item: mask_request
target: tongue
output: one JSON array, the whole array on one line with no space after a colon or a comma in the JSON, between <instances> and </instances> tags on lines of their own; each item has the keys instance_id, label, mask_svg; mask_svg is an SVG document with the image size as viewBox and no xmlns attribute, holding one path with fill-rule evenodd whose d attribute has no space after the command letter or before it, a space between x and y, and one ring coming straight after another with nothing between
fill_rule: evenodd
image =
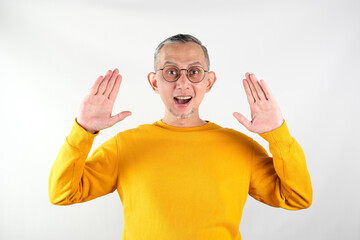
<instances>
[{"instance_id":1,"label":"tongue","mask_svg":"<svg viewBox=\"0 0 360 240\"><path fill-rule=\"evenodd\" d=\"M190 99L180 99L179 98L178 103L183 104L187 104L185 103L189 102Z\"/></svg>"},{"instance_id":2,"label":"tongue","mask_svg":"<svg viewBox=\"0 0 360 240\"><path fill-rule=\"evenodd\" d=\"M184 104L188 103L191 99L192 98L186 99L179 99L175 98L176 102L179 104Z\"/></svg>"}]
</instances>

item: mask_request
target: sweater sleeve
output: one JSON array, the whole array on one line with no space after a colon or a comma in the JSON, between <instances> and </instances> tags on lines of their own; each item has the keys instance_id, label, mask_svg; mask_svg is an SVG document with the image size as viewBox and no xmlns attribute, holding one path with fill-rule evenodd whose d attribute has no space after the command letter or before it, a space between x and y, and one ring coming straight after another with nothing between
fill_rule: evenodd
<instances>
[{"instance_id":1,"label":"sweater sleeve","mask_svg":"<svg viewBox=\"0 0 360 240\"><path fill-rule=\"evenodd\" d=\"M80 126L75 120L73 127L61 149L51 169L49 180L49 198L51 203L58 205L66 205L88 201L97 197L113 192L117 186L118 163L117 158L117 138L114 137L107 141L97 148L89 158L87 158L95 137L99 133L95 134L89 133Z\"/></svg>"},{"instance_id":2,"label":"sweater sleeve","mask_svg":"<svg viewBox=\"0 0 360 240\"><path fill-rule=\"evenodd\" d=\"M269 157L267 153L257 142L253 141L253 148L252 167L249 194L256 199L271 206L294 210L308 208L312 202L312 189L310 177L307 168L304 153L297 141L291 136L285 122L280 127L272 131L259 135L269 142L269 148L273 158Z\"/></svg>"}]
</instances>

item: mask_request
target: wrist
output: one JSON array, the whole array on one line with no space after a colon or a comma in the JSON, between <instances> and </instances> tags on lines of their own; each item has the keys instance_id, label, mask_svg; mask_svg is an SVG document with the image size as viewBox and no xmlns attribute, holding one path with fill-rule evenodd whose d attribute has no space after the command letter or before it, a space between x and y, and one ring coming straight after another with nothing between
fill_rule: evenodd
<instances>
[{"instance_id":1,"label":"wrist","mask_svg":"<svg viewBox=\"0 0 360 240\"><path fill-rule=\"evenodd\" d=\"M79 122L77 118L75 119L78 125L86 131L92 134L96 134L100 131L93 130L88 128L84 126L84 123L83 125L80 121Z\"/></svg>"}]
</instances>

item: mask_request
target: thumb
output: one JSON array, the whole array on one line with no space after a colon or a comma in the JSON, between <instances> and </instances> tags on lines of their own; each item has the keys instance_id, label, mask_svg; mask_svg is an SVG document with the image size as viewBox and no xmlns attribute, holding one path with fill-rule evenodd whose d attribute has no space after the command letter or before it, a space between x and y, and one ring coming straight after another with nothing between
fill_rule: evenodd
<instances>
[{"instance_id":1,"label":"thumb","mask_svg":"<svg viewBox=\"0 0 360 240\"><path fill-rule=\"evenodd\" d=\"M245 128L249 129L251 127L251 123L245 116L240 113L236 112L234 112L233 115Z\"/></svg>"},{"instance_id":2,"label":"thumb","mask_svg":"<svg viewBox=\"0 0 360 240\"><path fill-rule=\"evenodd\" d=\"M123 120L127 117L131 115L132 113L129 111L124 111L122 112L117 114L111 117L109 121L110 126L112 126L117 123Z\"/></svg>"}]
</instances>

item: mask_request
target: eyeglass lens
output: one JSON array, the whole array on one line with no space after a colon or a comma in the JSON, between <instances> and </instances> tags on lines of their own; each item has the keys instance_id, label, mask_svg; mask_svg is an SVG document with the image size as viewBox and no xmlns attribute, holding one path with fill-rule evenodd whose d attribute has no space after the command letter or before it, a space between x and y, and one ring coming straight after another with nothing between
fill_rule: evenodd
<instances>
[{"instance_id":1,"label":"eyeglass lens","mask_svg":"<svg viewBox=\"0 0 360 240\"><path fill-rule=\"evenodd\" d=\"M201 82L205 74L205 70L198 66L194 66L187 69L187 75L188 79L192 82ZM175 66L165 66L163 70L163 76L165 79L166 80L171 82L176 81L177 81L180 76L181 72L181 70Z\"/></svg>"}]
</instances>

